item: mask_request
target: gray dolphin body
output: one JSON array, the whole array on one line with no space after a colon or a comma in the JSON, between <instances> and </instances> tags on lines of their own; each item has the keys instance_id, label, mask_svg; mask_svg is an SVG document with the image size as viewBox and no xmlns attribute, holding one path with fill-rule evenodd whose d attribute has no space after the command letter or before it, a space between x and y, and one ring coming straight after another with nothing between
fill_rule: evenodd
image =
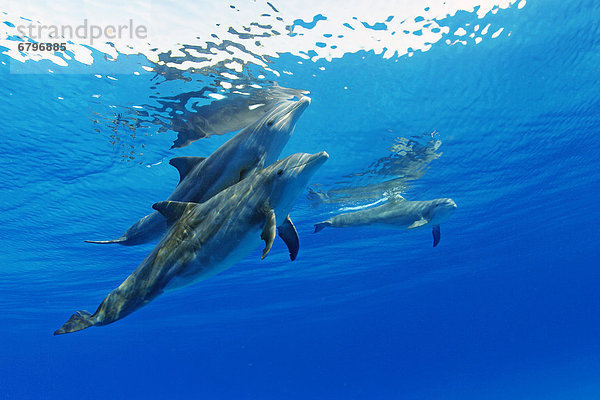
<instances>
[{"instance_id":1,"label":"gray dolphin body","mask_svg":"<svg viewBox=\"0 0 600 400\"><path fill-rule=\"evenodd\" d=\"M400 197L388 199L383 205L354 212L340 214L320 223L315 224L315 228L314 233L318 232L327 227L346 227L371 225L388 228L401 229L409 229L422 228L431 225L434 239L433 244L434 248L439 243L441 234L439 224L449 217L457 207L456 203L452 199L444 198L426 201L408 201Z\"/></svg>"},{"instance_id":2,"label":"gray dolphin body","mask_svg":"<svg viewBox=\"0 0 600 400\"><path fill-rule=\"evenodd\" d=\"M169 162L178 169L180 174L180 182L167 200L201 203L207 200L224 189L238 182L253 172L275 162L292 134L297 121L310 102L309 97L301 97L298 101L285 100L281 102L269 112L226 142L207 158L197 157L176 157ZM101 244L139 245L159 238L166 230L167 225L165 219L160 213L155 211L136 222L119 239L85 242Z\"/></svg>"},{"instance_id":3,"label":"gray dolphin body","mask_svg":"<svg viewBox=\"0 0 600 400\"><path fill-rule=\"evenodd\" d=\"M192 106L194 111L190 112L185 104L169 104L170 108L183 114L172 112L171 117L172 124L171 128L179 133L172 147L177 148L186 146L196 140L214 135L220 135L239 130L251 124L275 108L280 101L302 98L309 91L282 87L275 85L262 88L247 87L241 90L247 94L232 92L224 99L214 101L210 104L198 107Z\"/></svg>"},{"instance_id":4,"label":"gray dolphin body","mask_svg":"<svg viewBox=\"0 0 600 400\"><path fill-rule=\"evenodd\" d=\"M165 291L188 285L208 278L228 268L243 258L260 244L262 238L266 244L261 258L267 255L274 241L277 221L288 220L288 213L312 176L328 158L327 152L312 155L303 153L294 154L260 171L233 186L228 188L201 204L169 201L156 203L153 207L162 213L169 222L170 229L149 255L129 277L106 297L93 315L85 311L77 311L54 335L73 332L95 325L107 325L128 315L151 301Z\"/></svg>"}]
</instances>

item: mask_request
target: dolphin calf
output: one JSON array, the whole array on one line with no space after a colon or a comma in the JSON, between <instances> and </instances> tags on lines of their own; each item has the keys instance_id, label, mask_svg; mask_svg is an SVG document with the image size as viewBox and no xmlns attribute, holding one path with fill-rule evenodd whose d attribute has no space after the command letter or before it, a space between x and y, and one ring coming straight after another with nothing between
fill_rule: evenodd
<instances>
[{"instance_id":1,"label":"dolphin calf","mask_svg":"<svg viewBox=\"0 0 600 400\"><path fill-rule=\"evenodd\" d=\"M440 240L441 233L439 224L449 217L457 207L456 203L452 199L444 198L426 201L408 201L401 197L389 198L383 205L353 212L345 213L335 216L325 221L315 224L314 234L327 227L345 227L371 225L389 228L404 229L409 229L422 228L428 226L432 226L433 238L433 247L437 246Z\"/></svg>"},{"instance_id":2,"label":"dolphin calf","mask_svg":"<svg viewBox=\"0 0 600 400\"><path fill-rule=\"evenodd\" d=\"M285 100L279 103L269 112L226 142L207 158L197 157L178 157L170 160L170 164L178 169L180 176L180 182L167 200L201 203L207 200L224 189L240 181L253 172L275 162L292 134L297 121L310 102L309 97L301 97L298 101ZM156 211L139 220L134 224L119 238L112 240L85 240L89 243L104 244L136 245L146 243L160 237L166 230L166 219Z\"/></svg>"},{"instance_id":3,"label":"dolphin calf","mask_svg":"<svg viewBox=\"0 0 600 400\"><path fill-rule=\"evenodd\" d=\"M262 259L269 253L275 237L277 221L287 220L290 210L312 176L328 158L326 151L316 154L296 153L257 172L238 183L228 188L201 204L171 201L158 202L152 206L168 220L169 230L153 250L130 276L104 299L94 314L84 311L78 311L59 329L55 331L55 335L78 331L94 325L107 325L124 317L148 303L165 291L188 285L208 278L228 268L243 258L260 244L261 239L265 241Z\"/></svg>"}]
</instances>

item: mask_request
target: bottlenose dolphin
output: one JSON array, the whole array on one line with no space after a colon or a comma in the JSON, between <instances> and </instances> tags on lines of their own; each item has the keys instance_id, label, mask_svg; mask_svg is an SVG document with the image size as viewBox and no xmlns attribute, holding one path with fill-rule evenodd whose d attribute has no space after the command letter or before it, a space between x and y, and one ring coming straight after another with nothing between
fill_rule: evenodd
<instances>
[{"instance_id":1,"label":"bottlenose dolphin","mask_svg":"<svg viewBox=\"0 0 600 400\"><path fill-rule=\"evenodd\" d=\"M105 298L93 315L85 311L78 311L59 329L55 331L55 335L73 332L95 325L107 325L128 315L151 301L165 291L188 285L208 278L228 268L243 258L260 244L261 239L266 242L261 259L266 257L274 241L277 221L287 220L290 210L312 176L328 158L326 151L312 155L304 153L294 154L266 168L256 172L242 181L228 188L201 204L170 201L159 202L152 206L168 220L169 230L148 256L128 278Z\"/></svg>"},{"instance_id":2,"label":"bottlenose dolphin","mask_svg":"<svg viewBox=\"0 0 600 400\"><path fill-rule=\"evenodd\" d=\"M224 189L240 181L253 172L275 162L292 134L297 121L310 102L309 97L302 97L296 101L284 100L268 113L225 143L207 158L197 157L178 157L170 160L170 164L178 169L180 176L180 182L167 200L201 203L207 200ZM87 243L105 244L138 245L157 239L165 232L167 225L165 219L159 212L155 211L136 222L119 239L99 241L86 240Z\"/></svg>"},{"instance_id":3,"label":"bottlenose dolphin","mask_svg":"<svg viewBox=\"0 0 600 400\"><path fill-rule=\"evenodd\" d=\"M280 101L298 99L309 93L308 91L282 87L275 85L262 88L256 88L251 86L229 93L226 98L214 101L208 105L199 106L186 104L188 99L182 99L164 104L165 108L170 108L170 120L172 124L170 128L179 134L174 142L172 148L180 148L188 145L196 140L214 135L220 135L239 130L249 125L275 108ZM189 112L189 108L193 108L193 112Z\"/></svg>"},{"instance_id":4,"label":"bottlenose dolphin","mask_svg":"<svg viewBox=\"0 0 600 400\"><path fill-rule=\"evenodd\" d=\"M450 198L443 198L426 201L408 201L401 197L394 197L388 199L383 205L354 212L340 214L320 223L315 224L314 234L327 227L343 227L373 225L387 228L406 229L410 229L421 228L427 226L432 226L433 238L433 247L437 246L440 240L441 233L439 224L449 217L457 207L456 203Z\"/></svg>"}]
</instances>

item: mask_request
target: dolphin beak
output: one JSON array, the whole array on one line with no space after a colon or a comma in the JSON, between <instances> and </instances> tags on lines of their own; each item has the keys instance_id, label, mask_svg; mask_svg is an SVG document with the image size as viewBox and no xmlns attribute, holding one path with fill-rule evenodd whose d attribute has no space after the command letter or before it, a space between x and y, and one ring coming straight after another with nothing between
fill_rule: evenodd
<instances>
[{"instance_id":1,"label":"dolphin beak","mask_svg":"<svg viewBox=\"0 0 600 400\"><path fill-rule=\"evenodd\" d=\"M289 112L290 122L290 126L294 126L297 122L299 118L311 102L310 98L306 96L302 96L299 100L295 101L291 107Z\"/></svg>"},{"instance_id":2,"label":"dolphin beak","mask_svg":"<svg viewBox=\"0 0 600 400\"><path fill-rule=\"evenodd\" d=\"M329 156L327 152L326 151L322 151L322 152L317 153L310 156L306 162L307 166L309 165L313 168L318 168L321 166L328 160Z\"/></svg>"},{"instance_id":3,"label":"dolphin beak","mask_svg":"<svg viewBox=\"0 0 600 400\"><path fill-rule=\"evenodd\" d=\"M301 111L305 111L303 110L310 105L311 101L311 98L307 96L302 96L295 102L294 109L302 108L301 109Z\"/></svg>"},{"instance_id":4,"label":"dolphin beak","mask_svg":"<svg viewBox=\"0 0 600 400\"><path fill-rule=\"evenodd\" d=\"M302 176L307 180L315 174L324 163L329 159L329 155L324 151L318 153L312 154L304 154L301 156L301 160L298 160L299 164L296 165L297 171L298 176Z\"/></svg>"}]
</instances>

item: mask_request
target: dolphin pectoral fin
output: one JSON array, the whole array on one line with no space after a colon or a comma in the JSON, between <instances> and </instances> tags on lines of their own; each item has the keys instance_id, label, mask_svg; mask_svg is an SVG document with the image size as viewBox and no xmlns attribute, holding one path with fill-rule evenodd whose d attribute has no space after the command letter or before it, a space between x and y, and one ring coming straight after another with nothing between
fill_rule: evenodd
<instances>
[{"instance_id":1,"label":"dolphin pectoral fin","mask_svg":"<svg viewBox=\"0 0 600 400\"><path fill-rule=\"evenodd\" d=\"M240 171L239 181L238 182L243 180L244 179L249 175L252 170L250 169L244 169Z\"/></svg>"},{"instance_id":2,"label":"dolphin pectoral fin","mask_svg":"<svg viewBox=\"0 0 600 400\"><path fill-rule=\"evenodd\" d=\"M67 322L63 324L63 326L54 332L54 335L57 335L74 332L87 328L94 325L94 323L91 318L92 314L86 311L78 311L71 316Z\"/></svg>"},{"instance_id":3,"label":"dolphin pectoral fin","mask_svg":"<svg viewBox=\"0 0 600 400\"><path fill-rule=\"evenodd\" d=\"M183 215L190 210L198 206L198 204L194 203L185 202L169 201L163 201L154 204L152 208L161 213L165 218L169 227L179 219Z\"/></svg>"},{"instance_id":4,"label":"dolphin pectoral fin","mask_svg":"<svg viewBox=\"0 0 600 400\"><path fill-rule=\"evenodd\" d=\"M292 262L296 259L299 249L299 240L297 232L291 220L288 215L282 225L277 228L278 234L288 247L290 258Z\"/></svg>"},{"instance_id":5,"label":"dolphin pectoral fin","mask_svg":"<svg viewBox=\"0 0 600 400\"><path fill-rule=\"evenodd\" d=\"M247 165L254 165L254 167L245 168L241 170L240 171L239 181L242 181L254 172L261 169L264 163L264 160L260 159L256 159L251 162Z\"/></svg>"},{"instance_id":6,"label":"dolphin pectoral fin","mask_svg":"<svg viewBox=\"0 0 600 400\"><path fill-rule=\"evenodd\" d=\"M261 238L265 241L266 245L262 253L261 260L265 258L269 252L275 239L276 229L275 213L273 209L269 209L266 216L266 221L263 230L261 234Z\"/></svg>"},{"instance_id":7,"label":"dolphin pectoral fin","mask_svg":"<svg viewBox=\"0 0 600 400\"><path fill-rule=\"evenodd\" d=\"M429 220L425 219L426 218L421 218L421 219L414 222L414 223L407 227L407 229L412 229L420 227L429 223Z\"/></svg>"},{"instance_id":8,"label":"dolphin pectoral fin","mask_svg":"<svg viewBox=\"0 0 600 400\"><path fill-rule=\"evenodd\" d=\"M205 157L192 157L184 156L182 157L176 157L170 160L169 164L174 166L179 171L180 177L180 182L187 176L189 172L206 159Z\"/></svg>"},{"instance_id":9,"label":"dolphin pectoral fin","mask_svg":"<svg viewBox=\"0 0 600 400\"><path fill-rule=\"evenodd\" d=\"M433 239L433 247L436 247L440 241L441 236L440 225L436 225L432 227Z\"/></svg>"}]
</instances>

